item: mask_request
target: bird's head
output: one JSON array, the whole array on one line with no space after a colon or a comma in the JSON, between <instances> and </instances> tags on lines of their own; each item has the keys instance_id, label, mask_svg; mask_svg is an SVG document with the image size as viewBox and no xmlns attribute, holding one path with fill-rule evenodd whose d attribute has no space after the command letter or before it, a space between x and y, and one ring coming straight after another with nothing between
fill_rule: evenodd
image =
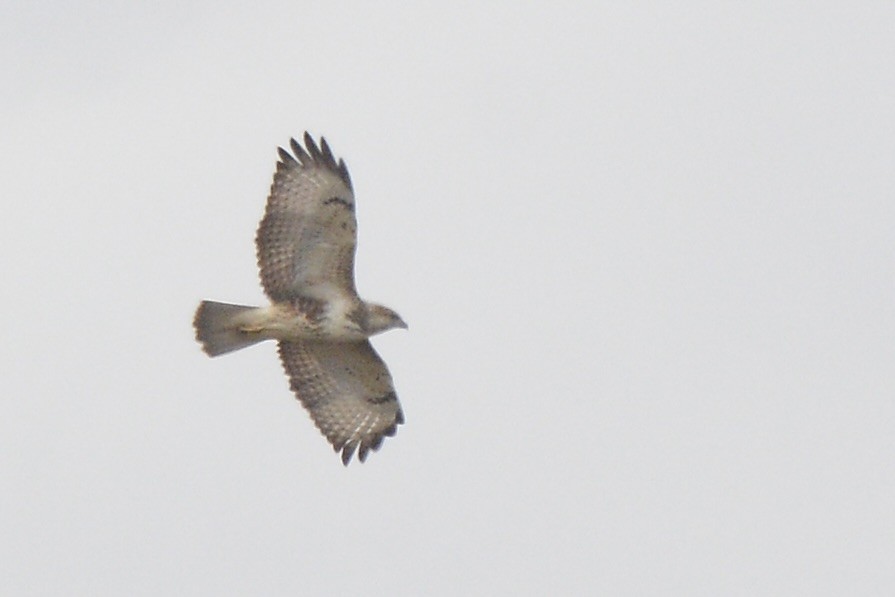
<instances>
[{"instance_id":1,"label":"bird's head","mask_svg":"<svg viewBox=\"0 0 895 597\"><path fill-rule=\"evenodd\" d=\"M384 306L373 304L369 304L366 310L366 313L364 329L371 335L380 333L395 328L400 328L407 329L408 327L401 317L394 311Z\"/></svg>"}]
</instances>

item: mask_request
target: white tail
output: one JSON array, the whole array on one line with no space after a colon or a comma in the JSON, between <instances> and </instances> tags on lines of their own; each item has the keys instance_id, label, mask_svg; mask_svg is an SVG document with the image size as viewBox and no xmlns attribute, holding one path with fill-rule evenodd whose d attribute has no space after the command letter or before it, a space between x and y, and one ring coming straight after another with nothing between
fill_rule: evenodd
<instances>
[{"instance_id":1,"label":"white tail","mask_svg":"<svg viewBox=\"0 0 895 597\"><path fill-rule=\"evenodd\" d=\"M267 338L263 335L255 334L241 330L240 326L245 323L245 318L239 317L257 308L210 301L202 301L197 310L194 319L194 325L196 332L196 338L202 345L204 351L210 356L216 356L234 351L252 345Z\"/></svg>"}]
</instances>

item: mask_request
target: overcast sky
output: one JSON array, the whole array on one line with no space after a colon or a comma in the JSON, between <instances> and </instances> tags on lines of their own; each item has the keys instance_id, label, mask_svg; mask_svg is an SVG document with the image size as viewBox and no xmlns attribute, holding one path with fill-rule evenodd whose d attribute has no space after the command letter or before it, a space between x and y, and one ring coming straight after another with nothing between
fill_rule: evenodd
<instances>
[{"instance_id":1,"label":"overcast sky","mask_svg":"<svg viewBox=\"0 0 895 597\"><path fill-rule=\"evenodd\" d=\"M232 6L225 2L8 2L0 10L0 169L3 333L0 414L0 593L7 595L890 595L895 593L895 47L895 6L886 2L816 3L621 2L483 3L351 3L338 7L293 0ZM350 168L358 200L357 286L364 297L393 307L411 326L373 341L391 369L408 422L364 463L344 467L290 392L272 343L210 360L194 341L191 318L201 298L262 305L253 242L280 146L306 131L325 137Z\"/></svg>"}]
</instances>

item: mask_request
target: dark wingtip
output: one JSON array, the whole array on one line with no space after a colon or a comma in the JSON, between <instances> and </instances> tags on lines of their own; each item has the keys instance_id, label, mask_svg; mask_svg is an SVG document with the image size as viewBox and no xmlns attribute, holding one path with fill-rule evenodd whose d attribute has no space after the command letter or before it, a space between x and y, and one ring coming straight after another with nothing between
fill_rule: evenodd
<instances>
[{"instance_id":1,"label":"dark wingtip","mask_svg":"<svg viewBox=\"0 0 895 597\"><path fill-rule=\"evenodd\" d=\"M347 166L343 159L340 158L338 162L338 172L341 178L345 183L349 189L353 191L353 187L347 167Z\"/></svg>"},{"instance_id":2,"label":"dark wingtip","mask_svg":"<svg viewBox=\"0 0 895 597\"><path fill-rule=\"evenodd\" d=\"M331 150L325 138L321 136L320 142L320 146L323 156L327 163L331 163L335 166L335 159Z\"/></svg>"},{"instance_id":3,"label":"dark wingtip","mask_svg":"<svg viewBox=\"0 0 895 597\"><path fill-rule=\"evenodd\" d=\"M316 162L321 162L321 153L311 135L306 131L303 136L305 147L312 160Z\"/></svg>"},{"instance_id":4,"label":"dark wingtip","mask_svg":"<svg viewBox=\"0 0 895 597\"><path fill-rule=\"evenodd\" d=\"M347 467L350 462L356 447L356 443L350 442L343 447L341 454L341 458L343 465Z\"/></svg>"},{"instance_id":5,"label":"dark wingtip","mask_svg":"<svg viewBox=\"0 0 895 597\"><path fill-rule=\"evenodd\" d=\"M353 188L347 167L343 159L337 159L325 138L321 136L319 147L309 132L305 131L303 135L304 146L294 138L290 139L291 154L282 147L278 148L280 163L287 167L292 167L297 163L304 167L310 167L314 165L325 167L337 175L352 192Z\"/></svg>"},{"instance_id":6,"label":"dark wingtip","mask_svg":"<svg viewBox=\"0 0 895 597\"><path fill-rule=\"evenodd\" d=\"M298 161L305 165L309 164L311 162L311 158L302 146L297 142L295 138L290 138L290 146Z\"/></svg>"},{"instance_id":7,"label":"dark wingtip","mask_svg":"<svg viewBox=\"0 0 895 597\"><path fill-rule=\"evenodd\" d=\"M295 164L298 163L295 157L282 147L278 147L278 154L280 158L281 163L285 165Z\"/></svg>"}]
</instances>

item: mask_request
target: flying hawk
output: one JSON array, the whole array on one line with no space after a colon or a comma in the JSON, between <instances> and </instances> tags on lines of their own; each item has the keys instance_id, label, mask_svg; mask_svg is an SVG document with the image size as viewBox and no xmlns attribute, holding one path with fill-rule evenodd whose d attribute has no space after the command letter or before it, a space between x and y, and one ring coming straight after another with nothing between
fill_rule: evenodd
<instances>
[{"instance_id":1,"label":"flying hawk","mask_svg":"<svg viewBox=\"0 0 895 597\"><path fill-rule=\"evenodd\" d=\"M393 328L408 328L400 316L389 308L362 301L356 292L353 272L356 237L355 199L346 164L335 158L325 139L321 138L319 148L309 133L304 134L304 147L293 138L291 144L292 154L279 147L279 160L264 214L256 235L257 256L262 286L272 305L264 307L250 307L203 300L194 317L196 337L208 355L214 357L269 339L278 340L278 352L294 393L347 466L356 449L362 463L370 451L378 449L386 436L392 436L404 419L388 369L367 338Z\"/></svg>"}]
</instances>

